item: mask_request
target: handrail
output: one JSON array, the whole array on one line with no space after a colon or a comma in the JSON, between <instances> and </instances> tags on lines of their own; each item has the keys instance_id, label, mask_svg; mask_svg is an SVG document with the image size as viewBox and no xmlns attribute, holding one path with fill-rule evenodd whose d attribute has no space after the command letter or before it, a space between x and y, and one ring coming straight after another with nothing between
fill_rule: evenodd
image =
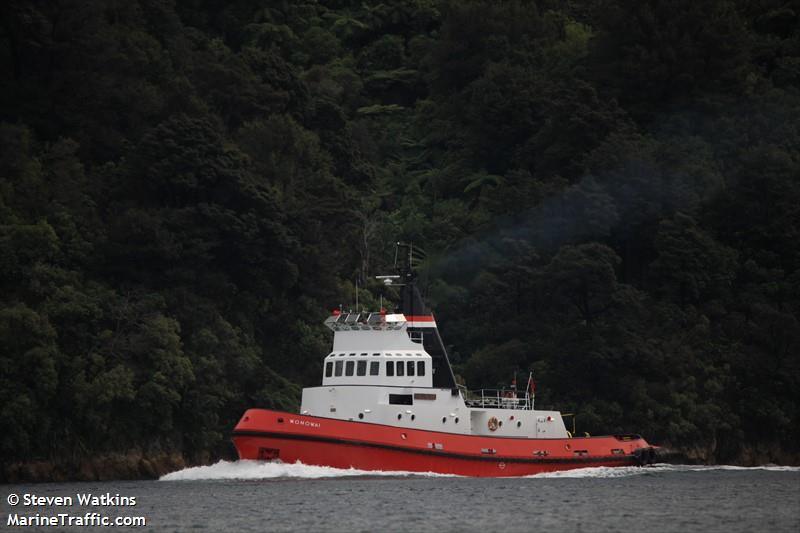
<instances>
[{"instance_id":1,"label":"handrail","mask_svg":"<svg viewBox=\"0 0 800 533\"><path fill-rule=\"evenodd\" d=\"M513 389L479 389L481 390L465 391L464 397L466 405L471 407L532 410L534 397L527 392L521 394Z\"/></svg>"}]
</instances>

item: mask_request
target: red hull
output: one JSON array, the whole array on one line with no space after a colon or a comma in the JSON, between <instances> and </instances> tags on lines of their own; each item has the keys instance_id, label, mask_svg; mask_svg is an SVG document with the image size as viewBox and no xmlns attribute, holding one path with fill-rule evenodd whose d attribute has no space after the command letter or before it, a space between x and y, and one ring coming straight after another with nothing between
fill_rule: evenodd
<instances>
[{"instance_id":1,"label":"red hull","mask_svg":"<svg viewBox=\"0 0 800 533\"><path fill-rule=\"evenodd\" d=\"M553 471L600 466L631 466L643 463L653 456L652 447L642 438L634 435L557 439L519 439L462 435L300 415L252 408L246 412L234 430L233 441L241 459L264 460L279 459L288 463L299 461L305 464L365 470L430 472L482 477L521 476Z\"/></svg>"}]
</instances>

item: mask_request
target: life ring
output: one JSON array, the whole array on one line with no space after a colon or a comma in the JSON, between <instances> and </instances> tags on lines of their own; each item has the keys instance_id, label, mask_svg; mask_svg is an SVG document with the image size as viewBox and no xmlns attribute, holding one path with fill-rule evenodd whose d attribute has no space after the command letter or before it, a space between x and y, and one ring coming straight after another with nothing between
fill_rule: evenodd
<instances>
[{"instance_id":1,"label":"life ring","mask_svg":"<svg viewBox=\"0 0 800 533\"><path fill-rule=\"evenodd\" d=\"M488 429L491 431L495 431L498 429L499 425L498 419L495 417L491 417L488 421Z\"/></svg>"}]
</instances>

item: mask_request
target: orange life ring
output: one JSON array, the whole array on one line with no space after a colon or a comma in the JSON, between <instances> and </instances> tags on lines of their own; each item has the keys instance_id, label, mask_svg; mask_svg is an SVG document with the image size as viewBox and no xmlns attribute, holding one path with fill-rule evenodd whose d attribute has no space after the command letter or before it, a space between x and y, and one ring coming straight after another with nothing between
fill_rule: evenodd
<instances>
[{"instance_id":1,"label":"orange life ring","mask_svg":"<svg viewBox=\"0 0 800 533\"><path fill-rule=\"evenodd\" d=\"M499 425L498 419L495 417L491 417L488 421L488 429L491 431L495 431L498 429Z\"/></svg>"}]
</instances>

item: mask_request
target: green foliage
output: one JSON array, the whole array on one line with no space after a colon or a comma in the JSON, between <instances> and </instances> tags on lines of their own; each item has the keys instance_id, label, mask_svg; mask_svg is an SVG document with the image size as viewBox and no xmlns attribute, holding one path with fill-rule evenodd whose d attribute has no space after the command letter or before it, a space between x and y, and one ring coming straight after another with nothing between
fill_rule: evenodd
<instances>
[{"instance_id":1,"label":"green foliage","mask_svg":"<svg viewBox=\"0 0 800 533\"><path fill-rule=\"evenodd\" d=\"M577 410L580 431L639 431L655 441L707 450L717 460L733 460L749 445L797 450L800 376L800 181L800 33L796 10L782 2L619 0L592 2L402 0L301 2L8 1L2 3L0 108L0 452L4 461L44 458L64 459L119 448L225 454L227 433L247 406L296 409L301 387L317 384L330 339L321 324L327 308L352 305L357 284L360 304L375 307L398 296L370 279L390 267L392 242L404 238L429 251L424 277L453 360L473 387L508 383L514 373L536 372L539 406Z\"/></svg>"}]
</instances>

